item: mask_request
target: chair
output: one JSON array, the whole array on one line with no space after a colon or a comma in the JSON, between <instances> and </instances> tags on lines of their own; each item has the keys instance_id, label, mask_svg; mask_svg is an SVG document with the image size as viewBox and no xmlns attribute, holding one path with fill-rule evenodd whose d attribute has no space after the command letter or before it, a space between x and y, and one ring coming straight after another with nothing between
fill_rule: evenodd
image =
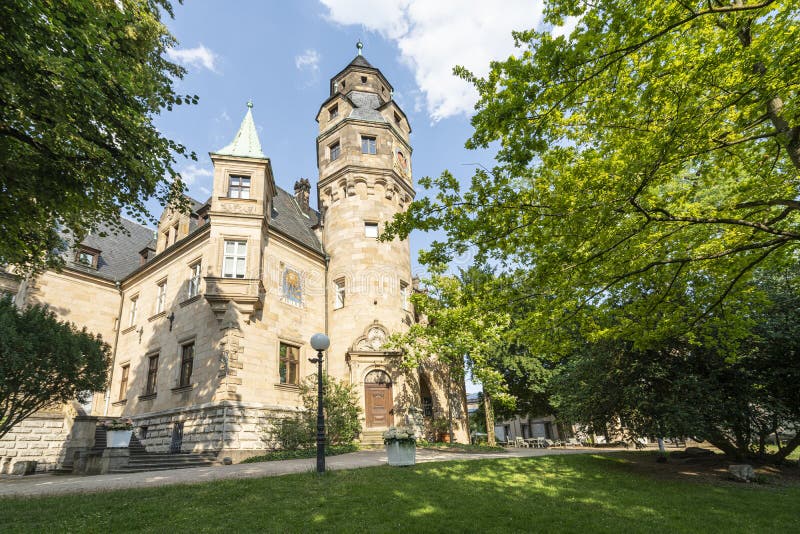
<instances>
[{"instance_id":1,"label":"chair","mask_svg":"<svg viewBox=\"0 0 800 534\"><path fill-rule=\"evenodd\" d=\"M521 437L517 437L516 440L515 446L518 447L527 447L530 445Z\"/></svg>"}]
</instances>

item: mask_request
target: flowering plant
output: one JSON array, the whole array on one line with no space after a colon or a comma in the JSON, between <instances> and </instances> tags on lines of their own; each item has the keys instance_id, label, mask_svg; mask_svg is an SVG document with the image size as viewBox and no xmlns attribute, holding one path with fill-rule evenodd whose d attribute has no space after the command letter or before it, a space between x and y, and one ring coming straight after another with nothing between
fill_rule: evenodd
<instances>
[{"instance_id":1,"label":"flowering plant","mask_svg":"<svg viewBox=\"0 0 800 534\"><path fill-rule=\"evenodd\" d=\"M123 419L119 418L108 421L108 420L103 423L107 430L113 430L111 431L120 430L133 430L133 423L131 419L127 418Z\"/></svg>"},{"instance_id":2,"label":"flowering plant","mask_svg":"<svg viewBox=\"0 0 800 534\"><path fill-rule=\"evenodd\" d=\"M391 427L383 433L383 439L385 444L395 442L416 444L416 436L413 429L402 427Z\"/></svg>"}]
</instances>

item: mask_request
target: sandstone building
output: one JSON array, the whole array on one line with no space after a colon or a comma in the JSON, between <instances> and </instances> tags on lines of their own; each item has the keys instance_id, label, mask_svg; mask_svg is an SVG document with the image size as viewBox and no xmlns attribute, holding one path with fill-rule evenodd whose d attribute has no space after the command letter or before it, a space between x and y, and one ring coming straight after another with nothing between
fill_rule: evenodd
<instances>
[{"instance_id":1,"label":"sandstone building","mask_svg":"<svg viewBox=\"0 0 800 534\"><path fill-rule=\"evenodd\" d=\"M232 143L210 154L213 165L213 192L206 202L193 201L190 214L165 210L155 231L125 220L129 235L91 236L71 248L65 269L24 281L6 273L0 276L0 288L16 293L16 304L47 303L62 317L99 334L112 346L113 358L109 391L94 395L91 415L132 417L139 439L152 451L224 450L242 456L270 445L264 439L272 420L299 409L298 381L315 372L309 340L314 332L327 332L332 342L325 361L329 375L357 385L363 414L363 439L373 442L388 425L406 423L421 413L425 424L451 410L455 418L456 439L467 440L463 383L448 388L433 366L406 371L399 366L400 354L386 349L383 342L390 333L407 328L416 318L409 299L412 288L409 242L377 240L383 224L405 209L414 197L411 168L410 124L395 100L390 82L360 54L330 80L330 94L317 113L318 212L310 206L311 182L301 178L290 193L276 186L270 159L263 153L253 119L251 103Z\"/></svg>"}]
</instances>

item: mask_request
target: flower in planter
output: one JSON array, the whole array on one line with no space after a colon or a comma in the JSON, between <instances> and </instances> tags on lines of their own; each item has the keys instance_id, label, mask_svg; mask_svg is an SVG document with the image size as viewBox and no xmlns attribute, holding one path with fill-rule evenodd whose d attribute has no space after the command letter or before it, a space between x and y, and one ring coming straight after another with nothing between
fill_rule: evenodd
<instances>
[{"instance_id":1,"label":"flower in planter","mask_svg":"<svg viewBox=\"0 0 800 534\"><path fill-rule=\"evenodd\" d=\"M107 419L103 424L107 430L113 430L111 431L122 430L133 430L133 421L129 418L121 419L123 418L119 418L108 421Z\"/></svg>"},{"instance_id":2,"label":"flower in planter","mask_svg":"<svg viewBox=\"0 0 800 534\"><path fill-rule=\"evenodd\" d=\"M416 443L416 436L412 428L402 427L391 427L383 433L383 439L386 444L394 442L407 443Z\"/></svg>"}]
</instances>

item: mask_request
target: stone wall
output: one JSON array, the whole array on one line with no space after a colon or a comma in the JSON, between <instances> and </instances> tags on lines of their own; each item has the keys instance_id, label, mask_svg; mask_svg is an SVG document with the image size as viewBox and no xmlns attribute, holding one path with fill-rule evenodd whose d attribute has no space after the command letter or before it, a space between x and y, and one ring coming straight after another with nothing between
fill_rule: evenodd
<instances>
[{"instance_id":1,"label":"stone wall","mask_svg":"<svg viewBox=\"0 0 800 534\"><path fill-rule=\"evenodd\" d=\"M68 439L72 425L72 420L62 412L41 412L31 416L12 428L10 432L0 439L0 473L5 474L11 473L14 464L20 461L38 461L37 472L48 471L53 469L64 460Z\"/></svg>"},{"instance_id":2,"label":"stone wall","mask_svg":"<svg viewBox=\"0 0 800 534\"><path fill-rule=\"evenodd\" d=\"M168 410L133 417L137 436L149 452L163 453L169 452L176 423L183 423L183 436L181 450L185 452L197 452L209 450L222 450L219 456L231 456L234 451L238 459L246 457L244 453L261 454L271 446L269 440L264 441L264 433L269 431L274 421L298 412L281 406L270 406L262 404L226 401L180 409Z\"/></svg>"}]
</instances>

